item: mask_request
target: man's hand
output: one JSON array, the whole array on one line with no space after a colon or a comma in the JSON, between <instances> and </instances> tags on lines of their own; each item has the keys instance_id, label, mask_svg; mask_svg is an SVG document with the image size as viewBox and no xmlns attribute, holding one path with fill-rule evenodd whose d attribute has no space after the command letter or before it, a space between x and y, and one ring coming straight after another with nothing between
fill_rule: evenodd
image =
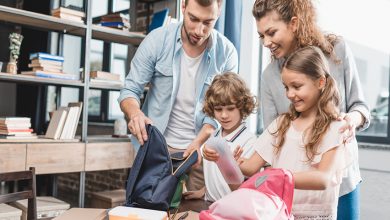
<instances>
[{"instance_id":1,"label":"man's hand","mask_svg":"<svg viewBox=\"0 0 390 220\"><path fill-rule=\"evenodd\" d=\"M184 151L183 156L184 158L190 155L191 153L192 152L196 150L198 154L198 156L197 161L195 165L193 165L193 167L197 167L201 163L201 159L200 148L201 144L194 140L187 148L185 152Z\"/></svg>"},{"instance_id":2,"label":"man's hand","mask_svg":"<svg viewBox=\"0 0 390 220\"><path fill-rule=\"evenodd\" d=\"M130 120L128 124L128 127L132 135L134 135L138 140L141 145L145 144L144 143L145 140L146 142L148 138L147 133L145 126L147 124L152 124L152 120L145 116L143 112L140 110L139 109L136 113L132 114Z\"/></svg>"},{"instance_id":3,"label":"man's hand","mask_svg":"<svg viewBox=\"0 0 390 220\"><path fill-rule=\"evenodd\" d=\"M212 161L216 162L219 158L219 154L214 150L209 148L205 145L204 144L203 151L203 156L206 160L211 161Z\"/></svg>"}]
</instances>

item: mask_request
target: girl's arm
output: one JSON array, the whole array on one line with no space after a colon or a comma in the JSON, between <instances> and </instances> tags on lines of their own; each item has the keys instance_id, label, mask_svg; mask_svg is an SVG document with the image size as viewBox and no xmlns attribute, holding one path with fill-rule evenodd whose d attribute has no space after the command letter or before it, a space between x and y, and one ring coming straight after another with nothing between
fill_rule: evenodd
<instances>
[{"instance_id":1,"label":"girl's arm","mask_svg":"<svg viewBox=\"0 0 390 220\"><path fill-rule=\"evenodd\" d=\"M266 163L266 161L256 152L254 152L252 156L248 159L240 158L238 161L240 168L242 172L245 176L251 176L258 172L259 172L260 168L264 166Z\"/></svg>"},{"instance_id":2,"label":"girl's arm","mask_svg":"<svg viewBox=\"0 0 390 220\"><path fill-rule=\"evenodd\" d=\"M301 172L293 173L295 184L295 189L310 190L324 190L331 185L332 178L337 170L338 170L344 159L344 145L340 145L333 148L323 154L321 160L318 164L317 170Z\"/></svg>"}]
</instances>

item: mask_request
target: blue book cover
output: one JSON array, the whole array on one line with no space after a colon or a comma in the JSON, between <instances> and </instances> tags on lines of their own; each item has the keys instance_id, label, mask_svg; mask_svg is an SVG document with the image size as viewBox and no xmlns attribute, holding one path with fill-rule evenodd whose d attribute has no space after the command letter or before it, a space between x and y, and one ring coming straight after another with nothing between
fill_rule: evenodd
<instances>
[{"instance_id":1,"label":"blue book cover","mask_svg":"<svg viewBox=\"0 0 390 220\"><path fill-rule=\"evenodd\" d=\"M161 11L154 13L153 16L151 23L148 28L148 33L149 33L153 30L164 25L166 22L168 18L169 10L169 8L166 8Z\"/></svg>"},{"instance_id":2,"label":"blue book cover","mask_svg":"<svg viewBox=\"0 0 390 220\"><path fill-rule=\"evenodd\" d=\"M34 53L30 54L29 59L31 60L35 58L50 60L58 61L63 62L64 60L65 59L61 56L58 56L46 53L40 52L36 52L38 53Z\"/></svg>"},{"instance_id":3,"label":"blue book cover","mask_svg":"<svg viewBox=\"0 0 390 220\"><path fill-rule=\"evenodd\" d=\"M124 23L122 22L101 22L100 24L103 26L124 26Z\"/></svg>"}]
</instances>

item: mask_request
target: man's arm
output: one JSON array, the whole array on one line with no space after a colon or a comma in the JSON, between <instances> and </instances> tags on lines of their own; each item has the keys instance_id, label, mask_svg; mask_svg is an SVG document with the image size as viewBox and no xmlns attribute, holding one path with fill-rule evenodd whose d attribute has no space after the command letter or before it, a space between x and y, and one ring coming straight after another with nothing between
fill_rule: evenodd
<instances>
[{"instance_id":1,"label":"man's arm","mask_svg":"<svg viewBox=\"0 0 390 220\"><path fill-rule=\"evenodd\" d=\"M120 104L120 106L122 111L128 119L129 120L128 125L128 127L130 131L138 140L141 145L143 145L145 140L146 142L147 140L147 133L145 128L145 124L151 124L152 122L149 118L145 116L143 112L140 109L140 105L138 101L134 98L127 98L123 100L122 100Z\"/></svg>"},{"instance_id":2,"label":"man's arm","mask_svg":"<svg viewBox=\"0 0 390 220\"><path fill-rule=\"evenodd\" d=\"M203 124L203 126L197 136L191 143L187 148L188 149L184 152L183 157L185 157L189 155L192 151L197 150L198 152L198 159L197 164L200 164L201 160L200 146L202 146L214 131L215 130L214 126L211 125L206 123L207 124Z\"/></svg>"}]
</instances>

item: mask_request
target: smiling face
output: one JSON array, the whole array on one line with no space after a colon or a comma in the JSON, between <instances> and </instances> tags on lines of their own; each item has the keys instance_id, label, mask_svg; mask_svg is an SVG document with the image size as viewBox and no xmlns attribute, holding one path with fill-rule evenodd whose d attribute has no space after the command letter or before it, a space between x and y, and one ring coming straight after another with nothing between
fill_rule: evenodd
<instances>
[{"instance_id":1,"label":"smiling face","mask_svg":"<svg viewBox=\"0 0 390 220\"><path fill-rule=\"evenodd\" d=\"M237 106L233 104L234 105L219 106L215 106L214 109L214 114L215 118L221 125L223 129L223 134L229 134L239 127L241 123L242 119L242 117L240 111L237 107Z\"/></svg>"},{"instance_id":2,"label":"smiling face","mask_svg":"<svg viewBox=\"0 0 390 220\"><path fill-rule=\"evenodd\" d=\"M287 23L280 19L279 14L274 11L269 12L263 17L256 21L257 29L261 40L263 45L269 49L270 49L271 53L275 58L279 58L286 57L293 52L296 48L296 38L294 33L297 28L297 18L293 17L290 22Z\"/></svg>"},{"instance_id":3,"label":"smiling face","mask_svg":"<svg viewBox=\"0 0 390 220\"><path fill-rule=\"evenodd\" d=\"M312 79L306 74L295 71L290 70L286 68L283 68L281 76L284 85L286 90L286 97L290 100L296 111L306 115L312 114L317 112L317 106L316 106L321 94L321 91L324 85L322 78L318 79Z\"/></svg>"},{"instance_id":4,"label":"smiling face","mask_svg":"<svg viewBox=\"0 0 390 220\"><path fill-rule=\"evenodd\" d=\"M183 42L188 42L191 46L200 47L207 43L207 39L208 39L219 15L220 11L219 4L218 6L217 0L210 5L205 7L201 5L195 0L189 0L186 6L183 1L183 5L182 10L184 17L182 33L182 37L186 40Z\"/></svg>"}]
</instances>

